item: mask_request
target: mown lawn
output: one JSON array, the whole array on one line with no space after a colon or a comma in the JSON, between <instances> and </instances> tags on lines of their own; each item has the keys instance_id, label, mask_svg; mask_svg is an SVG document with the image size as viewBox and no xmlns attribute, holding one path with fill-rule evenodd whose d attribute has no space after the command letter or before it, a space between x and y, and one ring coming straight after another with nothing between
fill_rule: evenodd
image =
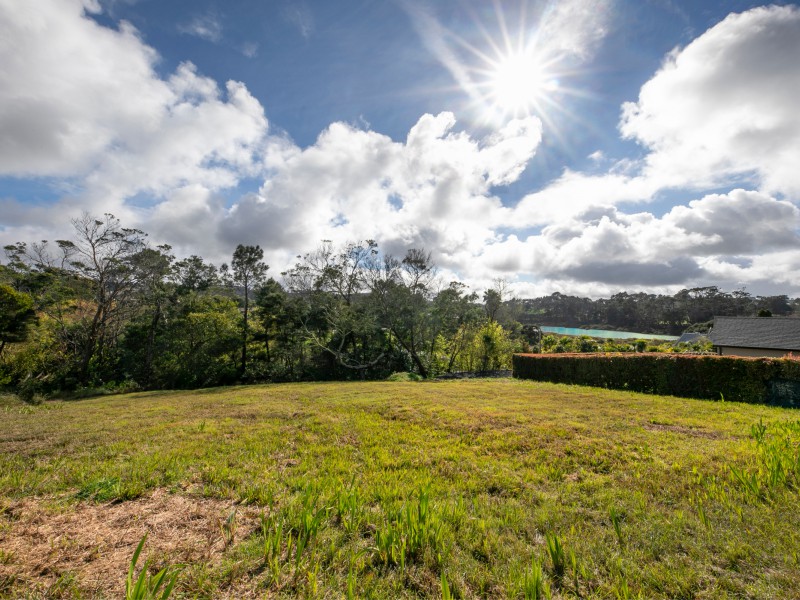
<instances>
[{"instance_id":1,"label":"mown lawn","mask_svg":"<svg viewBox=\"0 0 800 600\"><path fill-rule=\"evenodd\" d=\"M181 563L174 597L440 598L447 592L457 598L800 598L799 413L789 409L692 400L513 380L468 381L288 384L163 393L146 393L28 406L8 397L0 401L0 597L121 597L129 560L141 536L148 533L145 549L152 570Z\"/></svg>"}]
</instances>

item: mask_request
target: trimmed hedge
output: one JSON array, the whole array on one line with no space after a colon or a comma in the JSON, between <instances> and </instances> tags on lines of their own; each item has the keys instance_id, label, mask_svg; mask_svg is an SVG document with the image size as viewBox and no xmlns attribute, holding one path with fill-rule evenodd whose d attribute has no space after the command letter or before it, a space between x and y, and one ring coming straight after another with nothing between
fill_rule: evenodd
<instances>
[{"instance_id":1,"label":"trimmed hedge","mask_svg":"<svg viewBox=\"0 0 800 600\"><path fill-rule=\"evenodd\" d=\"M706 399L726 400L786 406L800 406L800 360L793 358L751 358L707 355L693 356L674 354L648 353L641 354L514 354L513 359L513 376L517 378L628 390L647 393Z\"/></svg>"}]
</instances>

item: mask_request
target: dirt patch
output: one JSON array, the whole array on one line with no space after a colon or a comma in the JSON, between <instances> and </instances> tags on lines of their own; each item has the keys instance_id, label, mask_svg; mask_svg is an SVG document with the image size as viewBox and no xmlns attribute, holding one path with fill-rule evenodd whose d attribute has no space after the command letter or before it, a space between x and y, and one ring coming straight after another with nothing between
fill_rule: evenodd
<instances>
[{"instance_id":1,"label":"dirt patch","mask_svg":"<svg viewBox=\"0 0 800 600\"><path fill-rule=\"evenodd\" d=\"M219 564L225 549L220 523L228 517L235 506L233 502L189 496L160 489L145 497L117 504L96 504L84 502L68 508L52 508L40 499L25 499L7 505L0 515L0 595L25 591L51 598L53 588L63 584L65 576L72 578L84 597L117 598L124 595L124 582L132 555L142 536L149 535L138 565L149 559L154 570L169 564ZM237 506L235 542L243 539L259 525L259 508Z\"/></svg>"},{"instance_id":2,"label":"dirt patch","mask_svg":"<svg viewBox=\"0 0 800 600\"><path fill-rule=\"evenodd\" d=\"M670 425L654 423L649 423L643 427L649 431L665 431L703 438L710 439L721 439L727 437L718 432L704 430L677 425Z\"/></svg>"}]
</instances>

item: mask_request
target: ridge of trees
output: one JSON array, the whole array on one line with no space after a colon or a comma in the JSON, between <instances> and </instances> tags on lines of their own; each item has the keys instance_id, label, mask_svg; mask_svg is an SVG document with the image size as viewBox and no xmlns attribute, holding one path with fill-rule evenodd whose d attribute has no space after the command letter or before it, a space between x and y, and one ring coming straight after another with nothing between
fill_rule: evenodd
<instances>
[{"instance_id":1,"label":"ridge of trees","mask_svg":"<svg viewBox=\"0 0 800 600\"><path fill-rule=\"evenodd\" d=\"M788 316L800 311L800 302L785 295L765 296L752 296L744 290L726 292L713 285L682 290L673 295L664 295L620 292L608 298L592 299L555 293L549 296L515 301L520 305L514 309L522 324L535 323L541 325L634 331L644 333L678 335L688 329L706 330L714 316L755 316L762 312L777 316Z\"/></svg>"},{"instance_id":2,"label":"ridge of trees","mask_svg":"<svg viewBox=\"0 0 800 600\"><path fill-rule=\"evenodd\" d=\"M442 283L429 251L410 248L402 258L382 253L373 239L338 247L328 241L303 256L277 280L269 277L261 247L238 244L229 263L218 268L196 255L177 260L168 244L151 248L143 231L124 227L112 214L97 218L85 213L73 221L72 239L5 246L6 264L0 266L0 383L27 395L90 388L192 388L240 382L378 378L403 370L427 377L457 371L480 371L508 368L513 351L532 351L540 342L537 325L589 326L635 330L644 333L676 333L705 322L716 314L791 314L799 303L784 296L753 297L743 291L727 293L713 287L684 290L673 296L619 293L607 299L594 300L558 294L536 299L511 299L502 280L480 297L461 282ZM573 348L598 348L597 343L546 340L557 351ZM622 345L614 350L643 347Z\"/></svg>"}]
</instances>

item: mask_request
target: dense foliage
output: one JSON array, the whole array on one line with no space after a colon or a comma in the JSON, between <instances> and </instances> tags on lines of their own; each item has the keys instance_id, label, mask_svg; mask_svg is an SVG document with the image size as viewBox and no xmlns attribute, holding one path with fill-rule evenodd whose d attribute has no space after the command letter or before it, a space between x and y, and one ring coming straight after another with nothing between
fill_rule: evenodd
<instances>
[{"instance_id":1,"label":"dense foliage","mask_svg":"<svg viewBox=\"0 0 800 600\"><path fill-rule=\"evenodd\" d=\"M690 356L675 354L643 354L635 355L593 354L550 355L544 354L520 354L513 357L514 376L518 378L593 386L685 397L800 406L800 359L751 358L722 356Z\"/></svg>"},{"instance_id":2,"label":"dense foliage","mask_svg":"<svg viewBox=\"0 0 800 600\"><path fill-rule=\"evenodd\" d=\"M239 382L385 378L392 373L411 373L425 378L451 372L509 369L512 352L676 351L672 346L653 346L645 342L602 342L588 338L541 337L537 325L551 323L560 325L593 324L634 328L645 333L688 327L718 314L753 314L768 307L775 314L786 314L793 304L785 297L753 298L741 291L729 295L712 288L684 291L674 297L619 294L607 300L591 300L558 295L530 300L511 300L500 280L480 297L460 282L443 283L428 252L410 248L402 258L382 253L373 240L336 247L328 241L303 256L277 280L269 277L260 246L238 245L229 264L216 267L197 255L178 260L168 245L150 247L145 232L124 227L112 214L98 218L85 214L74 220L72 239L5 246L6 264L0 266L0 385L10 386L26 398L74 390L194 388ZM701 351L708 348L694 345L676 350Z\"/></svg>"}]
</instances>

